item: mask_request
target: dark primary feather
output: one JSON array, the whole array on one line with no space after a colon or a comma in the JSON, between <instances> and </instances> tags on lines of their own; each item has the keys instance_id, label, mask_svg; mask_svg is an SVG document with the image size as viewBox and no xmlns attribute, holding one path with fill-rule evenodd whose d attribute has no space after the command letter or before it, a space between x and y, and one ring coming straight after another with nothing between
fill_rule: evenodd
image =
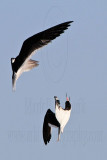
<instances>
[{"instance_id":1,"label":"dark primary feather","mask_svg":"<svg viewBox=\"0 0 107 160\"><path fill-rule=\"evenodd\" d=\"M49 123L58 127L60 127L60 125L56 118L54 113L49 109L48 109L44 118L43 129L43 139L45 144L49 143L49 142L51 138L51 127L47 124Z\"/></svg>"},{"instance_id":2,"label":"dark primary feather","mask_svg":"<svg viewBox=\"0 0 107 160\"><path fill-rule=\"evenodd\" d=\"M18 68L19 67L18 65L19 63L21 67L22 63L23 64L27 57L31 55L31 53L37 49L42 47L46 45L57 37L61 35L59 34L62 34L64 31L65 30L70 26L70 22L71 23L74 21L70 21L63 23L50 28L41 32L36 34L29 38L24 41L20 52L18 56L16 58L15 64L16 63L18 67L16 67L16 72ZM15 68L15 66L13 67Z\"/></svg>"}]
</instances>

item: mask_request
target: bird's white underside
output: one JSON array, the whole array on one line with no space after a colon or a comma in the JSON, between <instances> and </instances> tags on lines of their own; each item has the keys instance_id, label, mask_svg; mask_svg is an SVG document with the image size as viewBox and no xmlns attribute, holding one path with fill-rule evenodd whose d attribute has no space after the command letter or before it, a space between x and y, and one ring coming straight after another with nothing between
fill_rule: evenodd
<instances>
[{"instance_id":1,"label":"bird's white underside","mask_svg":"<svg viewBox=\"0 0 107 160\"><path fill-rule=\"evenodd\" d=\"M15 90L16 82L23 72L26 72L31 70L33 68L30 68L28 63L27 63L31 57L35 54L35 52L41 48L41 47L37 49L30 54L30 56L28 56L22 65L18 70L16 74L16 79L15 77L14 83L13 90ZM45 42L46 40L42 40L42 42ZM48 44L49 40L47 40L47 42Z\"/></svg>"},{"instance_id":2,"label":"bird's white underside","mask_svg":"<svg viewBox=\"0 0 107 160\"><path fill-rule=\"evenodd\" d=\"M15 90L16 82L23 72L26 72L31 70L31 68L29 68L29 64L27 63L31 57L35 54L36 50L34 52L33 51L29 57L28 55L28 57L24 62L20 68L18 70L16 74L16 79L15 77L14 83L13 90Z\"/></svg>"},{"instance_id":3,"label":"bird's white underside","mask_svg":"<svg viewBox=\"0 0 107 160\"><path fill-rule=\"evenodd\" d=\"M62 108L57 104L56 103L55 111L56 117L61 126L61 131L63 134L63 130L69 119L70 118L71 110L65 110Z\"/></svg>"}]
</instances>

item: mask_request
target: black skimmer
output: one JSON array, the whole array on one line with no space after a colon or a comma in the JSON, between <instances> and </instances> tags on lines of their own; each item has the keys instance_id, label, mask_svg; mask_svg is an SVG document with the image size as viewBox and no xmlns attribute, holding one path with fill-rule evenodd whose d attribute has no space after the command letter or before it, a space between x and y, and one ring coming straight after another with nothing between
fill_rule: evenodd
<instances>
[{"instance_id":1,"label":"black skimmer","mask_svg":"<svg viewBox=\"0 0 107 160\"><path fill-rule=\"evenodd\" d=\"M15 58L11 58L11 64L13 73L12 76L12 82L13 90L15 90L15 87L17 79L18 79L23 72L31 70L33 68L39 66L38 61L33 60L29 59L31 58L31 56L35 53L33 52L40 48L46 45L57 37L61 35L63 32L64 34L64 30L68 29L68 28L73 21L67 21L69 22L62 23L60 24L43 31L34 35L31 37L30 37L24 41L21 49L19 55Z\"/></svg>"},{"instance_id":2,"label":"black skimmer","mask_svg":"<svg viewBox=\"0 0 107 160\"><path fill-rule=\"evenodd\" d=\"M60 102L56 96L54 96L55 100L55 113L54 113L49 109L48 109L44 118L43 129L43 139L46 146L47 142L48 144L51 138L51 128L53 127L57 127L58 129L58 142L60 139L60 134L63 133L64 128L68 121L70 117L71 111L71 107L70 98L66 97L65 108L64 110L60 105Z\"/></svg>"}]
</instances>

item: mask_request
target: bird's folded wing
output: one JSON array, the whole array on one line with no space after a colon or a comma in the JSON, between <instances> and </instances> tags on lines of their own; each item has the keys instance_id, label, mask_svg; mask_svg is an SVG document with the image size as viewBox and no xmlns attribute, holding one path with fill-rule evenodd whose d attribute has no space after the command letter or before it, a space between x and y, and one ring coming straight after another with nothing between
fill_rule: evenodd
<instances>
[{"instance_id":1,"label":"bird's folded wing","mask_svg":"<svg viewBox=\"0 0 107 160\"><path fill-rule=\"evenodd\" d=\"M50 123L50 117L53 116L54 113L49 109L48 109L44 118L43 127L43 139L45 144L49 143L49 142L51 138L51 127L47 124Z\"/></svg>"},{"instance_id":2,"label":"bird's folded wing","mask_svg":"<svg viewBox=\"0 0 107 160\"><path fill-rule=\"evenodd\" d=\"M43 129L43 139L45 144L49 143L49 142L51 138L51 124L53 126L60 127L60 125L56 118L54 113L49 109L48 109L44 118Z\"/></svg>"}]
</instances>

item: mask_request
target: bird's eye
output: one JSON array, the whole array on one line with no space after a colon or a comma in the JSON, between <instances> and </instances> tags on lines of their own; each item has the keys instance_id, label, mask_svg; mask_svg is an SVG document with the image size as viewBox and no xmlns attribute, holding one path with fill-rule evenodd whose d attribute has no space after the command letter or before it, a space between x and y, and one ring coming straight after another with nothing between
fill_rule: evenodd
<instances>
[{"instance_id":1,"label":"bird's eye","mask_svg":"<svg viewBox=\"0 0 107 160\"><path fill-rule=\"evenodd\" d=\"M13 64L15 62L15 58L12 58L11 61Z\"/></svg>"}]
</instances>

